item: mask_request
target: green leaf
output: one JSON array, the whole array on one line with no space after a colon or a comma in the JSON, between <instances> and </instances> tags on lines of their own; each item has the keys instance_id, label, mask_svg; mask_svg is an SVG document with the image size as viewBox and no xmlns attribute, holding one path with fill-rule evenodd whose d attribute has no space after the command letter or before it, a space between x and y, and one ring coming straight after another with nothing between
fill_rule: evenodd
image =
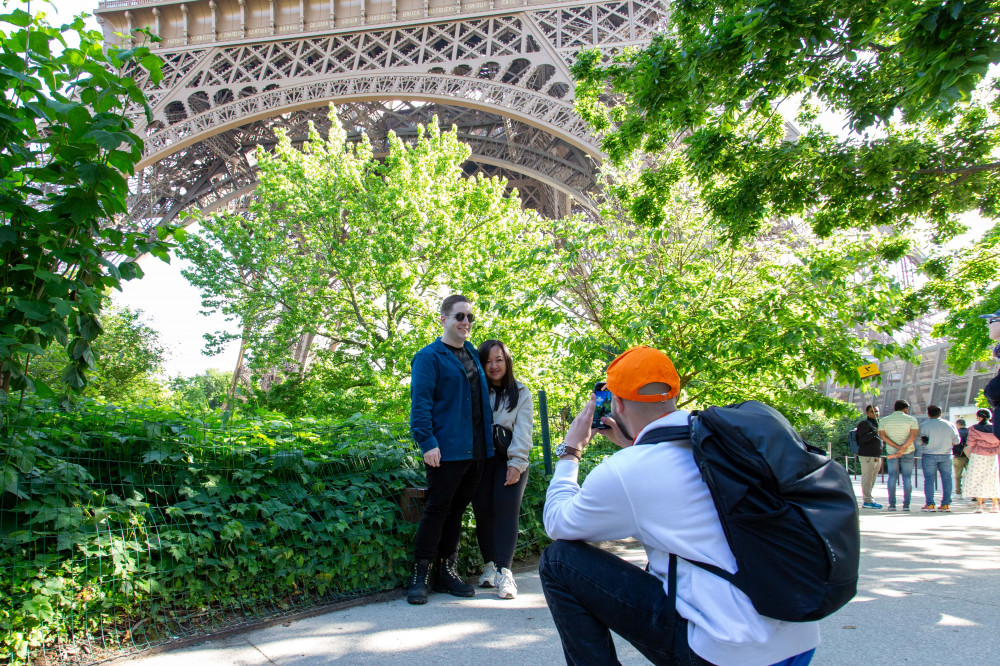
<instances>
[{"instance_id":1,"label":"green leaf","mask_svg":"<svg viewBox=\"0 0 1000 666\"><path fill-rule=\"evenodd\" d=\"M10 462L23 474L28 474L34 469L36 457L39 451L35 446L22 446L10 449L8 454Z\"/></svg>"},{"instance_id":2,"label":"green leaf","mask_svg":"<svg viewBox=\"0 0 1000 666\"><path fill-rule=\"evenodd\" d=\"M171 451L165 450L151 450L142 455L141 459L143 463L160 462L167 460L173 455Z\"/></svg>"},{"instance_id":3,"label":"green leaf","mask_svg":"<svg viewBox=\"0 0 1000 666\"><path fill-rule=\"evenodd\" d=\"M128 142L128 135L120 132L111 132L104 130L91 130L84 135L84 139L92 139L101 147L107 150L112 150L118 148L124 142Z\"/></svg>"},{"instance_id":4,"label":"green leaf","mask_svg":"<svg viewBox=\"0 0 1000 666\"><path fill-rule=\"evenodd\" d=\"M70 316L74 309L73 303L61 298L55 298L51 300L54 309L59 316L66 318Z\"/></svg>"},{"instance_id":5,"label":"green leaf","mask_svg":"<svg viewBox=\"0 0 1000 666\"><path fill-rule=\"evenodd\" d=\"M48 302L27 300L20 300L15 305L16 309L24 313L27 318L37 321L47 321L51 315L52 311L52 306Z\"/></svg>"},{"instance_id":6,"label":"green leaf","mask_svg":"<svg viewBox=\"0 0 1000 666\"><path fill-rule=\"evenodd\" d=\"M9 493L22 499L29 499L28 495L20 490L18 486L19 482L19 477L17 469L11 465L5 465L0 471L0 497L5 493Z\"/></svg>"},{"instance_id":7,"label":"green leaf","mask_svg":"<svg viewBox=\"0 0 1000 666\"><path fill-rule=\"evenodd\" d=\"M121 277L121 279L126 281L134 279L137 275L138 264L133 261L125 261L118 265L118 271Z\"/></svg>"},{"instance_id":8,"label":"green leaf","mask_svg":"<svg viewBox=\"0 0 1000 666\"><path fill-rule=\"evenodd\" d=\"M63 102L53 99L48 99L44 102L48 107L60 114L69 117L73 111L83 106L81 104L74 102Z\"/></svg>"},{"instance_id":9,"label":"green leaf","mask_svg":"<svg viewBox=\"0 0 1000 666\"><path fill-rule=\"evenodd\" d=\"M9 244L16 244L19 240L17 232L11 227L4 225L0 225L0 245Z\"/></svg>"},{"instance_id":10,"label":"green leaf","mask_svg":"<svg viewBox=\"0 0 1000 666\"><path fill-rule=\"evenodd\" d=\"M19 9L19 8L8 14L0 14L0 21L6 22L19 27L26 27L32 24L31 15L23 10Z\"/></svg>"},{"instance_id":11,"label":"green leaf","mask_svg":"<svg viewBox=\"0 0 1000 666\"><path fill-rule=\"evenodd\" d=\"M71 364L66 366L62 375L62 381L75 389L81 389L86 385L86 381L76 365Z\"/></svg>"},{"instance_id":12,"label":"green leaf","mask_svg":"<svg viewBox=\"0 0 1000 666\"><path fill-rule=\"evenodd\" d=\"M46 58L50 57L49 40L48 36L43 32L36 30L29 33L29 47L31 51Z\"/></svg>"},{"instance_id":13,"label":"green leaf","mask_svg":"<svg viewBox=\"0 0 1000 666\"><path fill-rule=\"evenodd\" d=\"M43 399L52 399L56 397L56 392L46 383L41 381L36 378L34 381L34 389L36 394Z\"/></svg>"},{"instance_id":14,"label":"green leaf","mask_svg":"<svg viewBox=\"0 0 1000 666\"><path fill-rule=\"evenodd\" d=\"M96 339L103 331L103 330L97 318L91 315L81 315L79 322L79 326L80 336L85 340L90 341Z\"/></svg>"}]
</instances>

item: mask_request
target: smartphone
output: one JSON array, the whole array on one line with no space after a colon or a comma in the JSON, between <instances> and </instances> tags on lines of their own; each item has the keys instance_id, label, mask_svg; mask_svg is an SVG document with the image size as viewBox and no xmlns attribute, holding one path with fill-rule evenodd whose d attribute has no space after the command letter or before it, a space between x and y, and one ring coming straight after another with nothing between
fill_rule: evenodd
<instances>
[{"instance_id":1,"label":"smartphone","mask_svg":"<svg viewBox=\"0 0 1000 666\"><path fill-rule=\"evenodd\" d=\"M594 387L594 392L596 396L596 407L592 424L592 429L609 429L609 427L601 422L602 417L611 415L611 404L612 396L611 392L606 390L605 386L605 382L597 382Z\"/></svg>"}]
</instances>

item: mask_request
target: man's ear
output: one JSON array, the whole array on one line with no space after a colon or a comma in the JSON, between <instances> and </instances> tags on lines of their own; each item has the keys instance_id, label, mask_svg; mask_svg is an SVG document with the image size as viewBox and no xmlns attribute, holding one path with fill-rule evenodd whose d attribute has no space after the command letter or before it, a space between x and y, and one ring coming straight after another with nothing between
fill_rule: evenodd
<instances>
[{"instance_id":1,"label":"man's ear","mask_svg":"<svg viewBox=\"0 0 1000 666\"><path fill-rule=\"evenodd\" d=\"M447 318L447 317L443 314L439 316L439 322L441 326L444 326Z\"/></svg>"},{"instance_id":2,"label":"man's ear","mask_svg":"<svg viewBox=\"0 0 1000 666\"><path fill-rule=\"evenodd\" d=\"M625 401L618 396L612 394L612 396L616 410L615 410L618 414L622 414L625 410Z\"/></svg>"}]
</instances>

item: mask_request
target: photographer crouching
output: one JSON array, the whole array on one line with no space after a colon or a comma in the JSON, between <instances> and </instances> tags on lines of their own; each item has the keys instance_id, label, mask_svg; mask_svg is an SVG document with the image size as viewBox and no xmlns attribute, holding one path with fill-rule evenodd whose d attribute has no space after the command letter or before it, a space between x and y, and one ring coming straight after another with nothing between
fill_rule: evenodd
<instances>
[{"instance_id":1,"label":"photographer crouching","mask_svg":"<svg viewBox=\"0 0 1000 666\"><path fill-rule=\"evenodd\" d=\"M545 501L544 522L547 533L556 541L544 551L539 566L543 590L558 630L567 664L618 664L610 631L620 634L655 664L718 664L803 666L809 663L820 639L816 622L783 622L759 615L747 596L729 582L690 562L708 563L731 573L738 569L710 493L693 458L689 440L669 441L653 446L633 446L657 428L688 425L688 413L675 406L681 380L671 360L660 351L637 346L621 354L607 369L606 389L612 394L611 416L602 418L608 438L622 448L591 471L581 487L578 483L579 464L583 450L593 437L594 396L571 424L564 443L554 449L559 458ZM642 543L648 558L648 571L587 543L632 538Z\"/></svg>"}]
</instances>

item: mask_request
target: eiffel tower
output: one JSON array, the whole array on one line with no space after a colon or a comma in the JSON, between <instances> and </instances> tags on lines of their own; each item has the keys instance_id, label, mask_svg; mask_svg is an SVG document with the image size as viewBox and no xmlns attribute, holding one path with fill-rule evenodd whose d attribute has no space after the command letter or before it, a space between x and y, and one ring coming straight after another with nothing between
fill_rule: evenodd
<instances>
[{"instance_id":1,"label":"eiffel tower","mask_svg":"<svg viewBox=\"0 0 1000 666\"><path fill-rule=\"evenodd\" d=\"M137 118L137 133L145 139L145 151L134 176L127 225L150 229L173 220L184 210L245 212L256 185L254 149L275 144L274 128L285 128L293 139L304 140L311 120L325 136L329 103L336 103L349 137L368 136L377 152L384 149L389 130L406 139L436 114L443 128L454 127L473 150L465 171L504 176L519 191L523 205L551 217L563 216L575 205L589 206L600 156L599 143L573 109L574 86L568 70L581 48L617 49L647 43L668 12L664 0L564 1L516 0L106 0L95 12L108 44L127 45L133 28L147 27L162 40L152 46L164 62L162 82L139 81L153 105L154 121Z\"/></svg>"}]
</instances>

